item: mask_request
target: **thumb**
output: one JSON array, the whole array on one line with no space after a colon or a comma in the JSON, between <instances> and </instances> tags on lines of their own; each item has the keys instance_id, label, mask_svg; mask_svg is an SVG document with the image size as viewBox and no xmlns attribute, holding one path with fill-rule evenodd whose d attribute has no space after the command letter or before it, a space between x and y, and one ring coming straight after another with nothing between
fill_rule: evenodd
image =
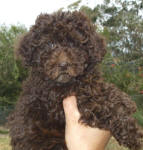
<instances>
[{"instance_id":1,"label":"thumb","mask_svg":"<svg viewBox=\"0 0 143 150\"><path fill-rule=\"evenodd\" d=\"M65 114L66 120L66 124L68 125L72 125L76 123L78 123L78 121L80 117L80 113L79 113L76 101L76 97L74 96L69 96L71 97L67 97L67 98L63 100L63 106Z\"/></svg>"}]
</instances>

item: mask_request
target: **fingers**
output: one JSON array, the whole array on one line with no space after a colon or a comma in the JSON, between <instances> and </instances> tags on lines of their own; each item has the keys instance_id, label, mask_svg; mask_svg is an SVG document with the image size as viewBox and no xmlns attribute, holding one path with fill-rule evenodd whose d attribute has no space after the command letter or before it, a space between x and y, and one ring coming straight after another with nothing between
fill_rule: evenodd
<instances>
[{"instance_id":1,"label":"fingers","mask_svg":"<svg viewBox=\"0 0 143 150\"><path fill-rule=\"evenodd\" d=\"M74 96L69 96L71 97L67 97L67 98L63 100L63 104L66 120L66 124L68 125L72 125L74 123L75 124L76 122L77 124L80 117L80 113L79 113L76 101L76 97Z\"/></svg>"}]
</instances>

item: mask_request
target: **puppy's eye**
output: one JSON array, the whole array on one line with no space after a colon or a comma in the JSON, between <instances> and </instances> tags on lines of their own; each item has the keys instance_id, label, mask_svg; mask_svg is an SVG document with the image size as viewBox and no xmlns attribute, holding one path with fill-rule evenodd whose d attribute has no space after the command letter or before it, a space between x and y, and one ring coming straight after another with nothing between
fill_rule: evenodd
<instances>
[{"instance_id":1,"label":"puppy's eye","mask_svg":"<svg viewBox=\"0 0 143 150\"><path fill-rule=\"evenodd\" d=\"M50 48L52 49L56 48L56 44L52 43L49 43Z\"/></svg>"}]
</instances>

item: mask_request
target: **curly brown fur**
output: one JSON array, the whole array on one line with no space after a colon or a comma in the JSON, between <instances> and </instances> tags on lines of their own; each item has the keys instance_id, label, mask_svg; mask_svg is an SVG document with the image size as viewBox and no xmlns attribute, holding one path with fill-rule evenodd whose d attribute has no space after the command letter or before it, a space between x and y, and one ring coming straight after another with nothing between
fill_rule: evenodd
<instances>
[{"instance_id":1,"label":"curly brown fur","mask_svg":"<svg viewBox=\"0 0 143 150\"><path fill-rule=\"evenodd\" d=\"M22 58L24 65L30 68L29 76L23 85L23 91L16 106L15 111L9 116L9 121L12 150L66 150L64 138L65 122L65 118L62 104L62 100L66 97L74 94L77 98L77 102L81 117L79 121L86 125L103 129L109 130L119 143L132 149L136 150L141 147L141 139L143 135L140 131L132 115L136 110L136 106L134 102L130 100L129 96L114 86L114 85L105 83L101 77L98 65L102 60L106 52L104 41L97 33L95 27L85 15L80 12L74 11L76 12L58 12L50 15L46 14L41 14L37 19L35 25L33 25L28 33L21 40L18 47L18 53Z\"/></svg>"}]
</instances>

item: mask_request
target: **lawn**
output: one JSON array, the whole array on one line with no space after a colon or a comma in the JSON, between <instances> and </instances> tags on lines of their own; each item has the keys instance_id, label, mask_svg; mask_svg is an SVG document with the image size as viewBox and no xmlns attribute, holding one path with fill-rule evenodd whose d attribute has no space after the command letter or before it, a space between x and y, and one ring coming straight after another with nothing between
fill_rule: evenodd
<instances>
[{"instance_id":1,"label":"lawn","mask_svg":"<svg viewBox=\"0 0 143 150\"><path fill-rule=\"evenodd\" d=\"M8 130L2 127L0 127L0 150L11 150L11 148L9 144L10 140L8 133ZM129 149L122 147L124 146L119 146L119 145L114 138L111 138L111 139L108 144L106 148L106 150L129 150Z\"/></svg>"},{"instance_id":2,"label":"lawn","mask_svg":"<svg viewBox=\"0 0 143 150\"><path fill-rule=\"evenodd\" d=\"M0 127L0 150L11 150L11 148L9 144L10 140L9 136L8 135L8 130L4 129L6 128Z\"/></svg>"}]
</instances>

